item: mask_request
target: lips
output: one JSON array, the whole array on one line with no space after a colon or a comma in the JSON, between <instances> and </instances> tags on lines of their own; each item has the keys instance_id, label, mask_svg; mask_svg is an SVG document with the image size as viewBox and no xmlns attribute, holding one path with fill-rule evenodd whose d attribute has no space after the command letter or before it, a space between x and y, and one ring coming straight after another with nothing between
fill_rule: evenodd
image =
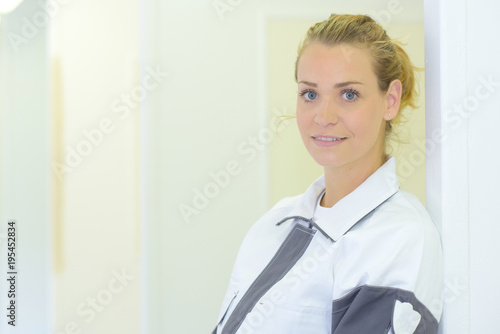
<instances>
[{"instance_id":1,"label":"lips","mask_svg":"<svg viewBox=\"0 0 500 334\"><path fill-rule=\"evenodd\" d=\"M341 143L347 139L346 137L340 137L325 135L313 135L315 136L311 136L313 140L316 144L317 145L321 147L330 147L341 144Z\"/></svg>"},{"instance_id":2,"label":"lips","mask_svg":"<svg viewBox=\"0 0 500 334\"><path fill-rule=\"evenodd\" d=\"M319 136L311 136L315 139L323 141L340 141L338 140L347 139L344 137L335 137Z\"/></svg>"}]
</instances>

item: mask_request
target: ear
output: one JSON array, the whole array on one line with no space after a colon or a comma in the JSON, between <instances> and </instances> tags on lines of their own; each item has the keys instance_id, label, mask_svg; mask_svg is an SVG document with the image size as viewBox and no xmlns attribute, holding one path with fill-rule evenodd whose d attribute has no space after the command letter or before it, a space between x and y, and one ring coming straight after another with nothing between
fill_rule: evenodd
<instances>
[{"instance_id":1,"label":"ear","mask_svg":"<svg viewBox=\"0 0 500 334\"><path fill-rule=\"evenodd\" d=\"M387 121L389 121L396 117L398 113L401 101L402 85L401 81L397 79L392 81L387 91L386 96L386 108L384 118Z\"/></svg>"}]
</instances>

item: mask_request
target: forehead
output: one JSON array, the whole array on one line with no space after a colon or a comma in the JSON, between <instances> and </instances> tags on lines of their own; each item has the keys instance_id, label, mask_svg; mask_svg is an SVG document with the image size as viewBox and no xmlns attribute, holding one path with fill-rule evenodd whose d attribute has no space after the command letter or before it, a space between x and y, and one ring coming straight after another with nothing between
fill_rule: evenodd
<instances>
[{"instance_id":1,"label":"forehead","mask_svg":"<svg viewBox=\"0 0 500 334\"><path fill-rule=\"evenodd\" d=\"M304 49L298 63L297 74L298 80L311 80L326 81L328 80L337 82L354 80L366 83L372 83L376 82L376 77L373 70L372 61L372 57L367 47L360 47L348 44L342 44L333 46L329 46L319 43L313 43Z\"/></svg>"}]
</instances>

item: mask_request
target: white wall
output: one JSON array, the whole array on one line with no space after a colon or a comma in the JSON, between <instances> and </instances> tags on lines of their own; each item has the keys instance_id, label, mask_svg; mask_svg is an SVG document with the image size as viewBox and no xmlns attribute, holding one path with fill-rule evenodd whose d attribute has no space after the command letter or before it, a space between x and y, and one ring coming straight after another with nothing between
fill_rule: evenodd
<instances>
[{"instance_id":1,"label":"white wall","mask_svg":"<svg viewBox=\"0 0 500 334\"><path fill-rule=\"evenodd\" d=\"M500 122L500 67L498 63L500 56L500 46L491 37L489 32L496 33L500 30L500 23L496 14L500 12L500 2L490 0L468 1L467 3L467 49L467 96L471 97L463 103L470 103L468 130L469 172L468 176L469 188L470 278L470 301L471 333L500 332L500 325L496 318L500 307L496 306L500 297L500 269L498 265L500 257L500 245L497 237L500 233L500 215L497 209L499 198L498 191L500 187L500 150L498 146L498 126ZM483 97L476 95L478 86L483 87L481 93L490 95ZM484 84L484 80L493 82L489 88ZM473 105L475 101L479 102L477 108ZM475 96L480 97L474 101Z\"/></svg>"},{"instance_id":2,"label":"white wall","mask_svg":"<svg viewBox=\"0 0 500 334\"><path fill-rule=\"evenodd\" d=\"M426 65L427 126L429 145L436 147L428 157L428 209L442 231L445 260L445 282L447 287L443 300L445 304L442 333L497 333L500 329L497 319L498 308L495 303L500 297L498 285L500 270L497 264L500 250L496 237L500 232L500 219L496 209L498 197L500 159L496 149L497 125L500 121L498 106L500 102L500 71L498 65L500 48L492 37L500 28L496 13L500 10L499 3L490 0L470 1L425 1L426 27ZM445 137L431 135L438 128ZM484 84L490 80L494 84Z\"/></svg>"},{"instance_id":3,"label":"white wall","mask_svg":"<svg viewBox=\"0 0 500 334\"><path fill-rule=\"evenodd\" d=\"M55 208L61 216L60 224L54 226L58 235L56 254L57 261L54 272L55 317L54 332L64 332L72 324L83 333L139 333L141 324L140 229L139 196L139 99L144 100L155 93L155 88L148 89L143 82L145 75L140 75L138 63L139 53L139 0L117 0L109 1L88 0L66 2L51 21L51 46L50 50L51 68L58 63L60 70L51 72L60 82L54 86L54 98L60 101L59 111L54 103L53 118L61 118L62 127L54 129L54 146L63 153L51 159L69 168L54 175L59 181L53 186L64 194ZM160 87L162 83L150 78L146 81L149 87Z\"/></svg>"},{"instance_id":4,"label":"white wall","mask_svg":"<svg viewBox=\"0 0 500 334\"><path fill-rule=\"evenodd\" d=\"M138 1L49 1L49 8L44 8L44 1L26 0L16 10L1 18L0 71L0 262L2 270L0 284L0 302L2 310L1 333L139 333L141 312L139 263L140 253L138 126L138 109L131 107L124 116L124 103L119 103L120 112L116 114L113 103L125 94L134 95L142 81L138 72ZM9 218L18 221L18 322L16 327L8 326L6 320L6 231ZM102 122L106 119L110 120L104 134ZM59 167L52 169L56 161Z\"/></svg>"},{"instance_id":5,"label":"white wall","mask_svg":"<svg viewBox=\"0 0 500 334\"><path fill-rule=\"evenodd\" d=\"M50 134L49 105L47 90L48 79L47 64L47 35L45 30L38 31L29 41L16 48L8 39L20 35L24 24L23 17L29 17L37 8L36 2L27 0L14 11L1 17L0 28L0 199L0 300L1 310L0 333L34 333L45 332L49 330L51 314L50 258L50 206L51 202L49 158L50 152L49 138ZM16 304L17 312L16 327L7 325L6 308L10 300L7 296L7 291L11 288L7 284L7 222L13 219L17 223L16 239Z\"/></svg>"}]
</instances>

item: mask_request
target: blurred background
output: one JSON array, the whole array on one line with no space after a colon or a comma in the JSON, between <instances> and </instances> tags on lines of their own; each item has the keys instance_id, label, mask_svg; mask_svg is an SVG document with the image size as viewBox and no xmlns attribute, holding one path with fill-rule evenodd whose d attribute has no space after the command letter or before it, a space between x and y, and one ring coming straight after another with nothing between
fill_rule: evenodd
<instances>
[{"instance_id":1,"label":"blurred background","mask_svg":"<svg viewBox=\"0 0 500 334\"><path fill-rule=\"evenodd\" d=\"M8 220L17 221L18 323L15 329L1 321L0 333L209 333L214 327L239 245L250 226L281 198L302 193L322 172L303 147L294 119L282 118L295 115L296 89L294 70L297 46L309 26L336 13L369 14L387 29L390 36L401 40L415 65L424 68L424 10L422 1L388 0L346 2L319 0L311 2L283 0L268 1L218 0L167 1L113 0L25 0L16 6L4 0L0 21L0 188L0 265L6 267L5 245ZM394 146L402 188L413 192L426 205L424 73L419 73L421 108L407 112L409 121L401 127L400 144ZM1 304L8 305L7 297L2 286Z\"/></svg>"}]
</instances>

